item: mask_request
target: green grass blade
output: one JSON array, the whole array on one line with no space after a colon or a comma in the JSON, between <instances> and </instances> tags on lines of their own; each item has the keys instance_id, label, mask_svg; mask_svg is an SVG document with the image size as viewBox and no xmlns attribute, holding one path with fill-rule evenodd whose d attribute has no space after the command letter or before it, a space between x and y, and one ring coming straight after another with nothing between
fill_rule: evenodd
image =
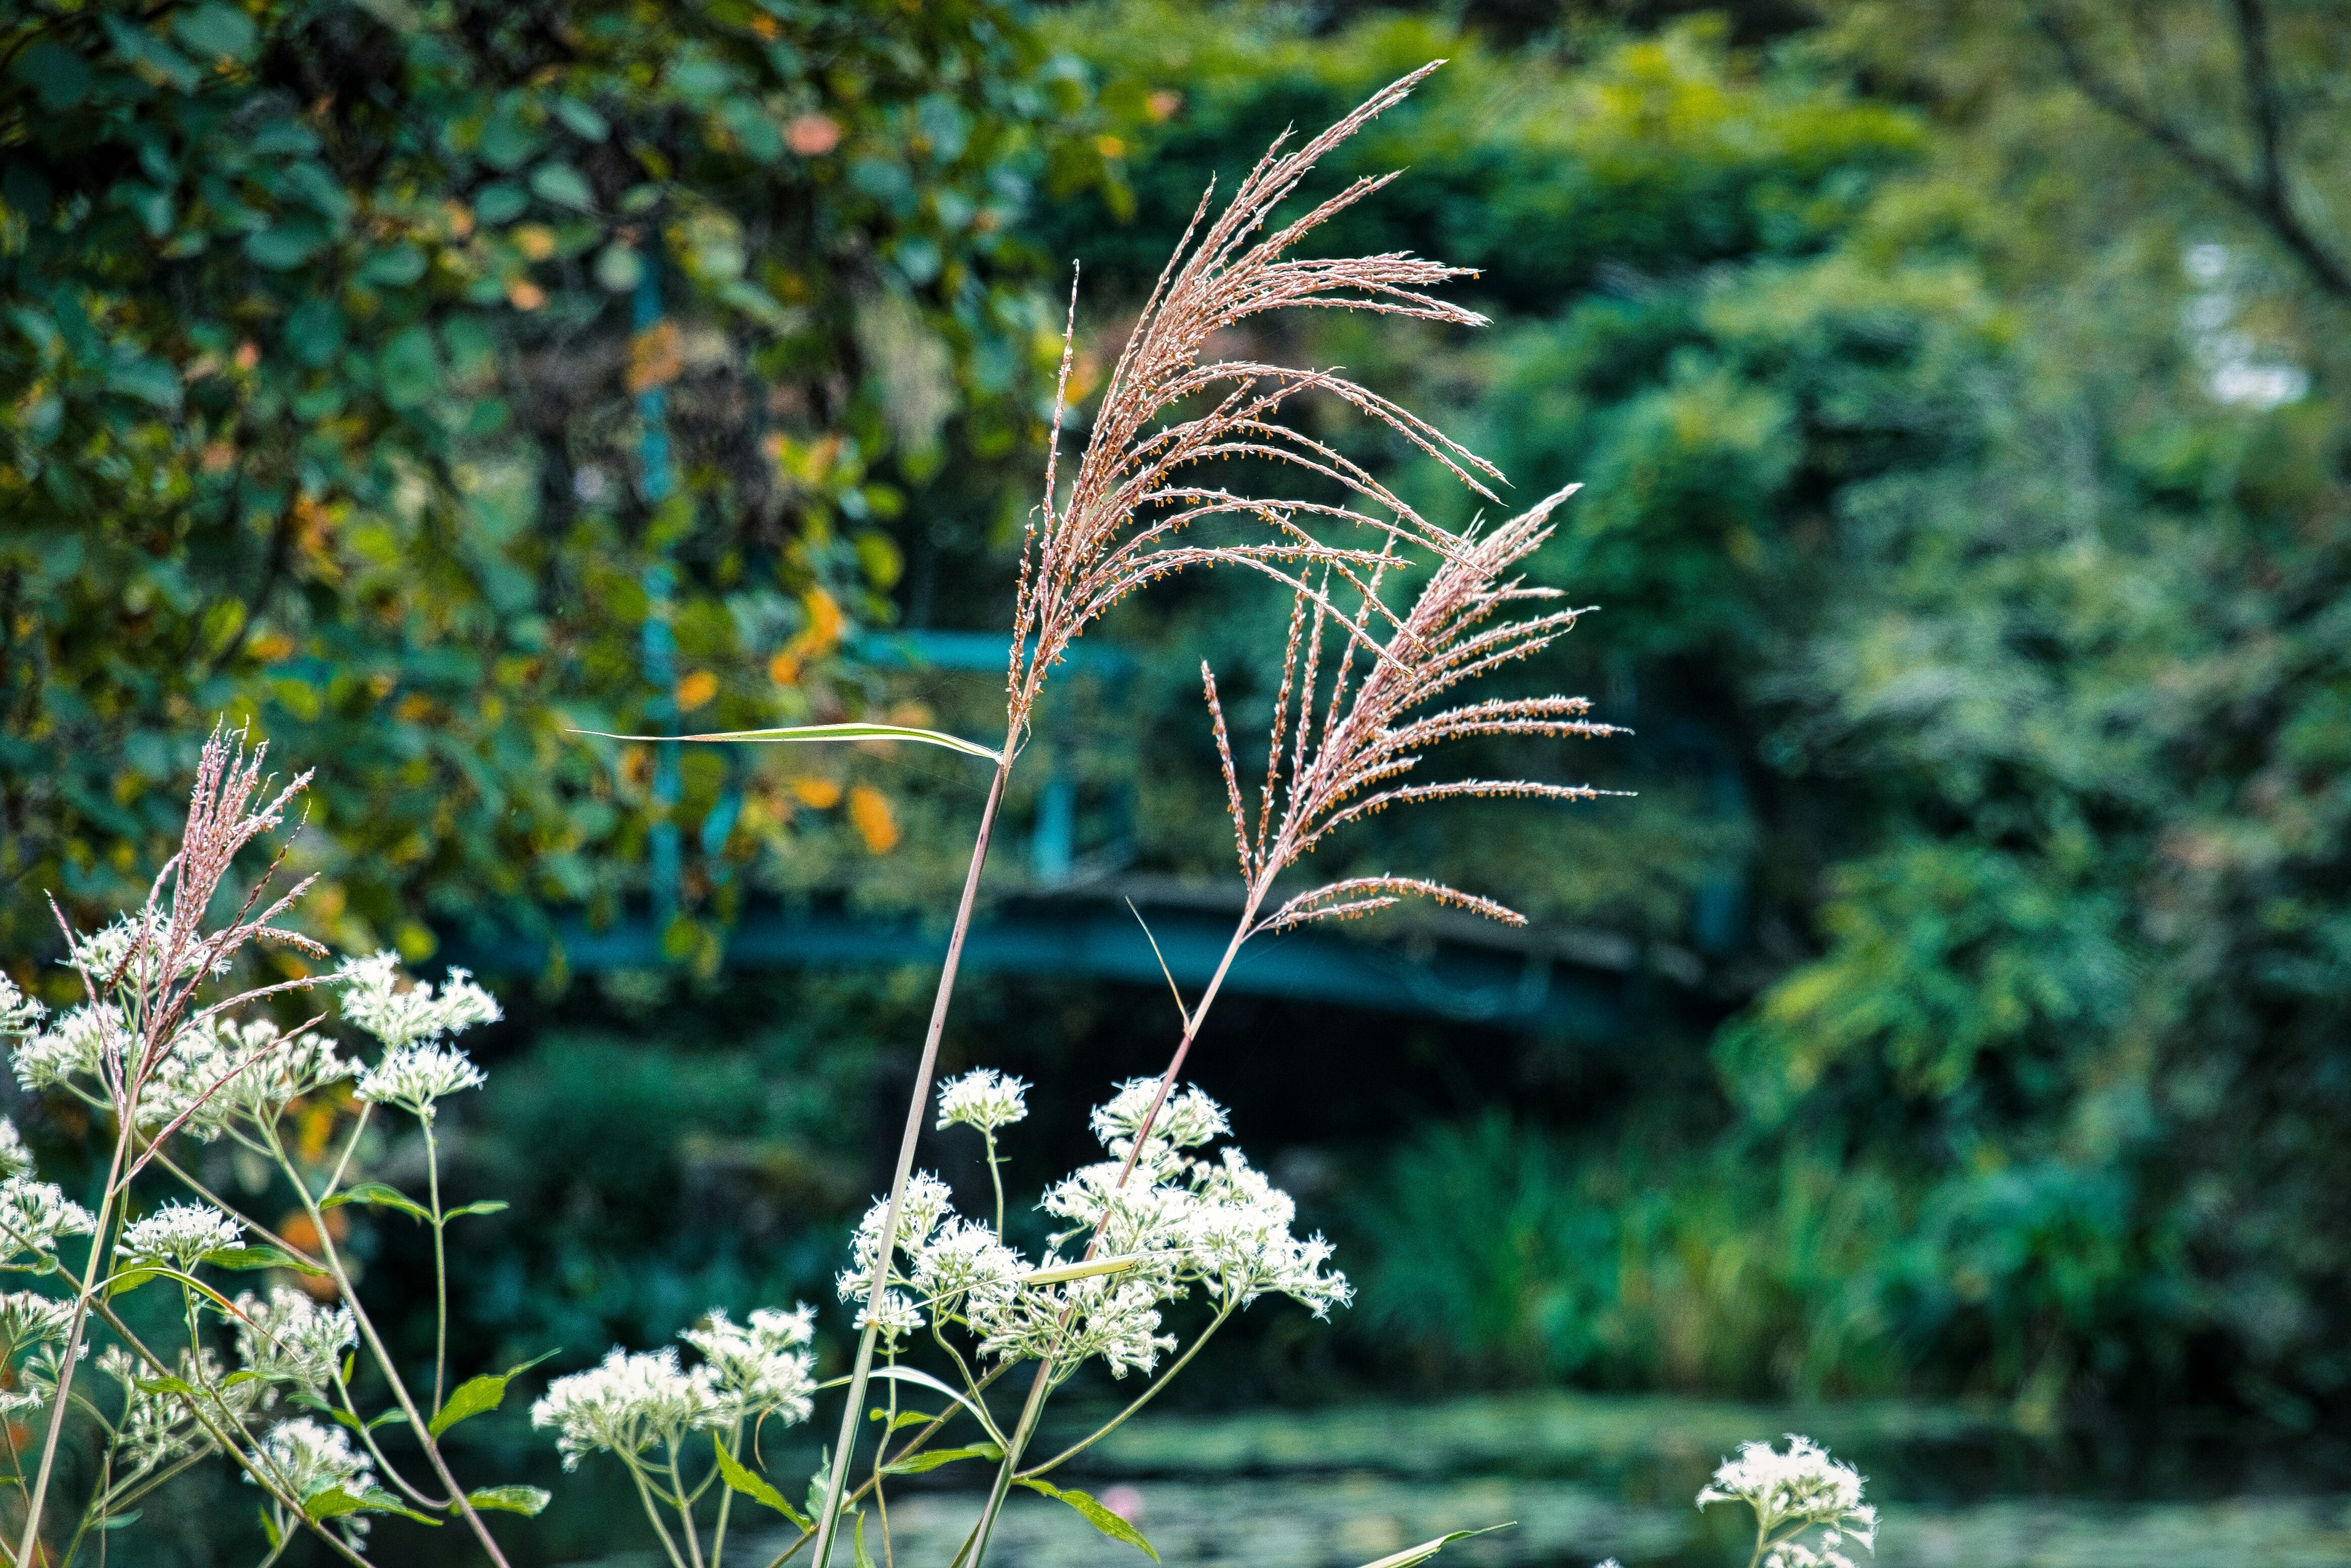
<instances>
[{"instance_id":1,"label":"green grass blade","mask_svg":"<svg viewBox=\"0 0 2351 1568\"><path fill-rule=\"evenodd\" d=\"M673 736L570 730L575 735L634 742L680 741L700 743L761 744L877 740L902 741L935 746L992 762L1001 760L999 752L946 732L894 725L872 723L842 723Z\"/></svg>"}]
</instances>

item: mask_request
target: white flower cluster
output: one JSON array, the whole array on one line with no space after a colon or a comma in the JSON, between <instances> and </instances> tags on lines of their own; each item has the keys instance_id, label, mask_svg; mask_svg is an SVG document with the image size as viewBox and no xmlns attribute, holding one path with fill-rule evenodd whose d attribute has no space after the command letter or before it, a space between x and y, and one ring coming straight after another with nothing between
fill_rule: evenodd
<instances>
[{"instance_id":1,"label":"white flower cluster","mask_svg":"<svg viewBox=\"0 0 2351 1568\"><path fill-rule=\"evenodd\" d=\"M452 967L437 991L430 983L417 982L403 990L398 955L385 950L365 958L348 960L334 977L343 987L341 1010L346 1020L376 1037L390 1052L455 1034L476 1024L496 1021L503 1016L496 1000L463 969Z\"/></svg>"},{"instance_id":2,"label":"white flower cluster","mask_svg":"<svg viewBox=\"0 0 2351 1568\"><path fill-rule=\"evenodd\" d=\"M334 1382L345 1351L357 1343L356 1318L349 1307L323 1307L303 1292L280 1286L273 1290L266 1302L248 1291L235 1300L237 1354L245 1368L265 1382L288 1384L316 1398Z\"/></svg>"},{"instance_id":3,"label":"white flower cluster","mask_svg":"<svg viewBox=\"0 0 2351 1568\"><path fill-rule=\"evenodd\" d=\"M702 1354L736 1416L756 1420L776 1414L788 1425L806 1420L811 1413L815 1385L813 1354L807 1349L813 1338L814 1309L803 1306L789 1312L774 1309L754 1309L746 1326L734 1324L723 1310L713 1310L699 1327L684 1332L679 1337Z\"/></svg>"},{"instance_id":4,"label":"white flower cluster","mask_svg":"<svg viewBox=\"0 0 2351 1568\"><path fill-rule=\"evenodd\" d=\"M444 1045L411 1045L389 1051L381 1062L362 1071L354 1095L360 1101L394 1103L420 1116L431 1116L436 1100L482 1084L486 1076L461 1050Z\"/></svg>"},{"instance_id":5,"label":"white flower cluster","mask_svg":"<svg viewBox=\"0 0 2351 1568\"><path fill-rule=\"evenodd\" d=\"M556 1429L565 1469L571 1469L588 1454L601 1450L631 1457L656 1445L674 1443L688 1433L725 1425L725 1408L716 1371L708 1364L684 1370L674 1347L631 1354L616 1347L598 1367L556 1379L531 1410L533 1427Z\"/></svg>"},{"instance_id":6,"label":"white flower cluster","mask_svg":"<svg viewBox=\"0 0 2351 1568\"><path fill-rule=\"evenodd\" d=\"M167 910L127 912L96 933L70 937L68 963L81 972L96 986L141 990L162 975L166 949L171 943L172 919ZM172 977L184 979L204 972L209 950L200 933L190 932L182 945ZM232 954L225 951L211 955L210 973L220 976L230 967Z\"/></svg>"},{"instance_id":7,"label":"white flower cluster","mask_svg":"<svg viewBox=\"0 0 2351 1568\"><path fill-rule=\"evenodd\" d=\"M213 1254L242 1245L243 1226L215 1207L172 1199L125 1229L119 1250L125 1262L166 1265L183 1272L190 1271Z\"/></svg>"},{"instance_id":8,"label":"white flower cluster","mask_svg":"<svg viewBox=\"0 0 2351 1568\"><path fill-rule=\"evenodd\" d=\"M9 976L0 971L0 1036L22 1037L32 1033L47 1012L46 1006L37 999L25 994Z\"/></svg>"},{"instance_id":9,"label":"white flower cluster","mask_svg":"<svg viewBox=\"0 0 2351 1568\"><path fill-rule=\"evenodd\" d=\"M1702 1509L1717 1502L1746 1502L1758 1515L1758 1540L1769 1542L1762 1568L1855 1568L1842 1549L1848 1540L1873 1552L1878 1523L1876 1509L1863 1502L1865 1478L1807 1437L1789 1433L1787 1452L1780 1452L1769 1442L1749 1442L1717 1469L1710 1484L1698 1492L1696 1504ZM1823 1532L1809 1546L1795 1537L1814 1526ZM1784 1530L1786 1537L1773 1542L1770 1538Z\"/></svg>"},{"instance_id":10,"label":"white flower cluster","mask_svg":"<svg viewBox=\"0 0 2351 1568\"><path fill-rule=\"evenodd\" d=\"M98 1358L97 1366L120 1386L123 1404L114 1424L121 1440L120 1462L131 1474L147 1472L193 1453L211 1450L214 1445L183 1397L158 1387L153 1369L120 1346L110 1346ZM222 1426L240 1426L262 1401L259 1385L249 1380L228 1384L217 1357L208 1348L200 1358L182 1350L176 1369L181 1379L203 1394ZM55 1387L52 1375L47 1387Z\"/></svg>"},{"instance_id":11,"label":"white flower cluster","mask_svg":"<svg viewBox=\"0 0 2351 1568\"><path fill-rule=\"evenodd\" d=\"M124 1014L113 1003L78 1007L60 1015L52 1028L22 1037L13 1054L13 1069L19 1084L30 1093L69 1085L72 1078L97 1078L107 1046L110 1041L118 1051L126 1049L131 1037Z\"/></svg>"},{"instance_id":12,"label":"white flower cluster","mask_svg":"<svg viewBox=\"0 0 2351 1568\"><path fill-rule=\"evenodd\" d=\"M353 1449L349 1434L341 1428L325 1426L307 1416L277 1422L256 1448L256 1465L275 1485L304 1502L337 1487L354 1496L363 1495L374 1486L371 1459Z\"/></svg>"},{"instance_id":13,"label":"white flower cluster","mask_svg":"<svg viewBox=\"0 0 2351 1568\"><path fill-rule=\"evenodd\" d=\"M653 1447L674 1444L692 1432L718 1429L774 1415L789 1425L808 1418L815 1388L812 1356L806 1348L813 1336L813 1309L803 1306L793 1312L756 1309L746 1325L734 1324L724 1312L712 1312L700 1326L679 1336L706 1357L703 1364L684 1369L674 1346L640 1354L616 1348L595 1368L555 1379L530 1412L534 1427L554 1429L566 1469L574 1469L586 1454L602 1451L631 1458Z\"/></svg>"},{"instance_id":14,"label":"white flower cluster","mask_svg":"<svg viewBox=\"0 0 2351 1568\"><path fill-rule=\"evenodd\" d=\"M1199 1285L1218 1302L1240 1307L1270 1292L1292 1296L1321 1315L1352 1299L1344 1276L1323 1270L1332 1249L1322 1237L1296 1238L1293 1203L1230 1147L1214 1161L1184 1153L1228 1131L1223 1108L1195 1088L1174 1094L1161 1109L1123 1187L1119 1179L1157 1091L1156 1080L1136 1080L1094 1111L1092 1124L1112 1159L1082 1168L1045 1192L1041 1207L1073 1224L1056 1245L1103 1231L1099 1255L1132 1260L1118 1270L1040 1285L1030 1278L1037 1271L983 1222L954 1216L946 1186L929 1174L911 1178L901 1207L892 1272L879 1322L893 1339L914 1332L929 1318L959 1324L979 1338L981 1354L998 1359L1053 1358L1063 1368L1099 1356L1116 1375L1150 1370L1176 1341L1161 1332L1161 1307ZM887 1206L877 1204L862 1221L836 1287L846 1301L866 1301Z\"/></svg>"},{"instance_id":15,"label":"white flower cluster","mask_svg":"<svg viewBox=\"0 0 2351 1568\"><path fill-rule=\"evenodd\" d=\"M0 1269L42 1271L54 1268L58 1239L65 1235L90 1235L95 1224L87 1210L67 1197L57 1185L32 1180L27 1174L0 1179Z\"/></svg>"},{"instance_id":16,"label":"white flower cluster","mask_svg":"<svg viewBox=\"0 0 2351 1568\"><path fill-rule=\"evenodd\" d=\"M1028 1113L1025 1094L1029 1086L1024 1080L985 1067L964 1074L941 1086L936 1129L943 1130L954 1125L967 1126L987 1134L1024 1119Z\"/></svg>"},{"instance_id":17,"label":"white flower cluster","mask_svg":"<svg viewBox=\"0 0 2351 1568\"><path fill-rule=\"evenodd\" d=\"M35 1162L29 1148L11 1119L0 1116L0 1179L31 1176L35 1169Z\"/></svg>"},{"instance_id":18,"label":"white flower cluster","mask_svg":"<svg viewBox=\"0 0 2351 1568\"><path fill-rule=\"evenodd\" d=\"M13 1366L18 1354L30 1350L55 1357L68 1336L73 1314L72 1302L25 1291L0 1296L0 1365ZM0 1390L0 1416L15 1416L47 1406L50 1391L36 1385L36 1378L21 1374L7 1380L12 1385Z\"/></svg>"}]
</instances>

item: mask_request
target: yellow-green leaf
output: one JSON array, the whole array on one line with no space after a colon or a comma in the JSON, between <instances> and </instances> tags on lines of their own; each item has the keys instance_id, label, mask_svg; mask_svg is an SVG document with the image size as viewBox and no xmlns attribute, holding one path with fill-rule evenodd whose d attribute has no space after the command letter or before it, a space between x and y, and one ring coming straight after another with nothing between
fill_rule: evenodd
<instances>
[{"instance_id":1,"label":"yellow-green leaf","mask_svg":"<svg viewBox=\"0 0 2351 1568\"><path fill-rule=\"evenodd\" d=\"M1132 1523L1105 1507L1089 1494L1079 1490L1060 1489L1040 1479L1020 1477L1019 1484L1067 1504L1103 1534L1135 1547L1157 1563L1160 1560L1158 1552Z\"/></svg>"},{"instance_id":2,"label":"yellow-green leaf","mask_svg":"<svg viewBox=\"0 0 2351 1568\"><path fill-rule=\"evenodd\" d=\"M1414 1568L1434 1557L1446 1546L1453 1542L1502 1529L1510 1528L1515 1521L1476 1530L1455 1531L1363 1565L1363 1568Z\"/></svg>"},{"instance_id":3,"label":"yellow-green leaf","mask_svg":"<svg viewBox=\"0 0 2351 1568\"><path fill-rule=\"evenodd\" d=\"M727 1449L723 1442L714 1434L713 1440L718 1471L728 1487L782 1514L805 1532L812 1528L807 1517L790 1504L775 1487L740 1463Z\"/></svg>"}]
</instances>

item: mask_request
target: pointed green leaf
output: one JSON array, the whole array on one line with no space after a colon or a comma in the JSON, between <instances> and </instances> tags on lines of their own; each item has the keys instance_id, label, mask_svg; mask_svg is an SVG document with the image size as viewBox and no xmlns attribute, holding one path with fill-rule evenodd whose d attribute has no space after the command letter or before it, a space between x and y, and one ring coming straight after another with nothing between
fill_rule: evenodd
<instances>
[{"instance_id":1,"label":"pointed green leaf","mask_svg":"<svg viewBox=\"0 0 2351 1568\"><path fill-rule=\"evenodd\" d=\"M924 1473L949 1463L975 1458L994 1461L1002 1459L1003 1450L994 1443L982 1443L956 1448L920 1451L911 1457L884 1464L883 1472L891 1474L915 1474Z\"/></svg>"},{"instance_id":2,"label":"pointed green leaf","mask_svg":"<svg viewBox=\"0 0 2351 1568\"><path fill-rule=\"evenodd\" d=\"M150 1269L136 1269L126 1271L116 1277L106 1290L109 1301L135 1290L159 1276L160 1270Z\"/></svg>"},{"instance_id":3,"label":"pointed green leaf","mask_svg":"<svg viewBox=\"0 0 2351 1568\"><path fill-rule=\"evenodd\" d=\"M1091 1495L1080 1490L1059 1489L1040 1479L1019 1477L1019 1483L1041 1494L1063 1502L1078 1512L1103 1534L1135 1547L1157 1563L1160 1560L1158 1552L1133 1524L1103 1506Z\"/></svg>"},{"instance_id":4,"label":"pointed green leaf","mask_svg":"<svg viewBox=\"0 0 2351 1568\"><path fill-rule=\"evenodd\" d=\"M437 1437L456 1424L478 1415L497 1409L502 1403L509 1380L548 1357L544 1355L509 1369L502 1375L480 1375L459 1385L427 1427L431 1436Z\"/></svg>"},{"instance_id":5,"label":"pointed green leaf","mask_svg":"<svg viewBox=\"0 0 2351 1568\"><path fill-rule=\"evenodd\" d=\"M327 1270L296 1258L280 1248L268 1245L255 1245L219 1249L206 1255L204 1261L229 1270L285 1269L320 1278L328 1277Z\"/></svg>"},{"instance_id":6,"label":"pointed green leaf","mask_svg":"<svg viewBox=\"0 0 2351 1568\"><path fill-rule=\"evenodd\" d=\"M862 1511L855 1516L856 1521L852 1537L852 1542L855 1568L875 1568L875 1564L865 1543L864 1537L865 1518Z\"/></svg>"},{"instance_id":7,"label":"pointed green leaf","mask_svg":"<svg viewBox=\"0 0 2351 1568\"><path fill-rule=\"evenodd\" d=\"M791 1506L775 1487L743 1465L728 1451L724 1443L714 1434L714 1448L719 1473L728 1487L780 1513L804 1531L812 1528L808 1518Z\"/></svg>"},{"instance_id":8,"label":"pointed green leaf","mask_svg":"<svg viewBox=\"0 0 2351 1568\"><path fill-rule=\"evenodd\" d=\"M323 1199L319 1206L323 1210L352 1203L392 1208L420 1219L430 1220L430 1210L384 1183L372 1181L360 1184Z\"/></svg>"},{"instance_id":9,"label":"pointed green leaf","mask_svg":"<svg viewBox=\"0 0 2351 1568\"><path fill-rule=\"evenodd\" d=\"M468 1494L468 1500L475 1509L488 1509L534 1516L542 1511L551 1500L551 1493L543 1489L528 1485L511 1484L475 1490Z\"/></svg>"},{"instance_id":10,"label":"pointed green leaf","mask_svg":"<svg viewBox=\"0 0 2351 1568\"><path fill-rule=\"evenodd\" d=\"M1362 1568L1415 1568L1436 1555L1447 1544L1510 1527L1515 1521L1476 1530L1456 1531L1364 1564Z\"/></svg>"},{"instance_id":11,"label":"pointed green leaf","mask_svg":"<svg viewBox=\"0 0 2351 1568\"><path fill-rule=\"evenodd\" d=\"M704 743L801 743L872 740L901 740L940 747L993 762L1000 760L1000 753L978 744L938 731L878 723L843 723L679 736L638 735L578 730L570 732L601 738L643 742L684 741Z\"/></svg>"},{"instance_id":12,"label":"pointed green leaf","mask_svg":"<svg viewBox=\"0 0 2351 1568\"><path fill-rule=\"evenodd\" d=\"M103 1520L97 1527L103 1531L124 1528L137 1521L141 1516L143 1510L134 1510L126 1513L111 1515Z\"/></svg>"},{"instance_id":13,"label":"pointed green leaf","mask_svg":"<svg viewBox=\"0 0 2351 1568\"><path fill-rule=\"evenodd\" d=\"M503 1200L489 1199L478 1201L447 1210L444 1215L444 1219L472 1215L488 1215L501 1212L509 1207L509 1204Z\"/></svg>"},{"instance_id":14,"label":"pointed green leaf","mask_svg":"<svg viewBox=\"0 0 2351 1568\"><path fill-rule=\"evenodd\" d=\"M258 1517L267 1543L273 1551L280 1547L283 1542L277 1524L266 1507L258 1510Z\"/></svg>"},{"instance_id":15,"label":"pointed green leaf","mask_svg":"<svg viewBox=\"0 0 2351 1568\"><path fill-rule=\"evenodd\" d=\"M1127 1254L1076 1262L1032 1270L1019 1277L1023 1284L1048 1284L1126 1270L1137 1266L1144 1260L1142 1254Z\"/></svg>"}]
</instances>

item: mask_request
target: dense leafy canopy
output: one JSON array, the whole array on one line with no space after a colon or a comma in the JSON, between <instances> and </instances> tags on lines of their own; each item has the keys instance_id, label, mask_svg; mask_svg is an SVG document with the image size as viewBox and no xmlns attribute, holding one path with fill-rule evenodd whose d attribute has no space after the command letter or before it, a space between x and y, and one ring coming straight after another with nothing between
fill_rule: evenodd
<instances>
[{"instance_id":1,"label":"dense leafy canopy","mask_svg":"<svg viewBox=\"0 0 2351 1568\"><path fill-rule=\"evenodd\" d=\"M351 4L321 0L246 5L30 5L0 24L0 256L6 281L0 377L9 455L0 469L7 740L0 763L12 949L40 939L45 886L76 907L112 904L151 853L172 789L211 714L250 715L287 758L324 766L316 828L345 941L430 949L427 918L527 921L549 904L603 909L643 881L647 831L664 819L701 824L705 892L808 803L698 758L670 801L642 754L590 753L560 730L769 722L862 705L824 669L846 626L883 614L900 556L875 525L908 504L984 526L995 498L987 483L929 486L954 455L966 480L1031 448L1039 308L1019 222L1040 181L1096 178L1100 157L1061 131L1083 98L1003 5ZM857 831L883 848L896 830L870 789Z\"/></svg>"}]
</instances>

